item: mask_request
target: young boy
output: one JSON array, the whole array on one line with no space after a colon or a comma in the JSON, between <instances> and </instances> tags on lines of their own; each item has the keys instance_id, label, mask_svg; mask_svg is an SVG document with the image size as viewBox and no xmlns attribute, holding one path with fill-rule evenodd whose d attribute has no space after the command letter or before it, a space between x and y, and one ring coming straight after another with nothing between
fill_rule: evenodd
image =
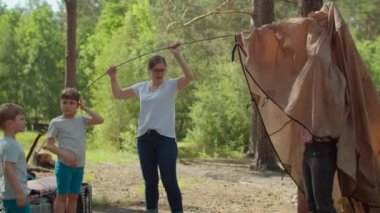
<instances>
[{"instance_id":1,"label":"young boy","mask_svg":"<svg viewBox=\"0 0 380 213\"><path fill-rule=\"evenodd\" d=\"M62 113L62 115L53 119L50 123L48 133L48 141L46 149L57 155L58 160L55 166L55 171L57 182L57 196L54 205L54 212L57 213L66 212L71 213L75 213L77 208L77 199L79 195L84 173L85 157L85 152L86 126L94 125L103 123L103 119L101 116L84 105L80 97L80 93L75 88L67 88L62 91L60 98L60 106ZM78 107L85 111L89 116L76 115ZM56 141L58 142L58 146L56 146Z\"/></svg>"},{"instance_id":2,"label":"young boy","mask_svg":"<svg viewBox=\"0 0 380 213\"><path fill-rule=\"evenodd\" d=\"M2 181L1 187L3 203L6 212L29 213L30 211L30 206L27 198L28 194L27 185L27 165L24 151L19 143L15 139L16 134L23 131L25 127L25 118L23 109L18 105L11 103L7 103L0 105L0 127L4 132L4 137L0 139L0 152L1 164L0 168L2 173L1 177Z\"/></svg>"}]
</instances>

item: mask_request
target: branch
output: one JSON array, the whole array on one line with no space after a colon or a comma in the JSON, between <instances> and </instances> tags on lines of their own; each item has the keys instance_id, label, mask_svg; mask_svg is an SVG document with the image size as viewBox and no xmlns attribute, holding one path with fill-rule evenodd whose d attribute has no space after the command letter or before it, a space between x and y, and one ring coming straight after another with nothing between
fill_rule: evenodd
<instances>
[{"instance_id":1,"label":"branch","mask_svg":"<svg viewBox=\"0 0 380 213\"><path fill-rule=\"evenodd\" d=\"M206 14L201 15L194 18L189 21L182 24L181 25L180 27L185 27L191 24L207 17L210 16L224 14L245 14L251 16L249 17L254 17L254 13L253 15L251 12L240 10L227 10L223 11L212 11ZM166 29L166 32L168 32L173 25L181 24L177 22L173 22L169 24Z\"/></svg>"},{"instance_id":2,"label":"branch","mask_svg":"<svg viewBox=\"0 0 380 213\"><path fill-rule=\"evenodd\" d=\"M220 9L227 4L231 2L231 0L226 0L226 1L220 4L217 8L218 9Z\"/></svg>"},{"instance_id":3,"label":"branch","mask_svg":"<svg viewBox=\"0 0 380 213\"><path fill-rule=\"evenodd\" d=\"M213 11L203 15L198 16L187 22L182 25L185 26L192 24L192 23L200 20L209 16L223 14L231 14L235 13L240 14L246 14L250 16L252 16L252 13L250 12L238 10L228 10L224 11Z\"/></svg>"},{"instance_id":4,"label":"branch","mask_svg":"<svg viewBox=\"0 0 380 213\"><path fill-rule=\"evenodd\" d=\"M179 27L185 27L195 22L205 18L209 16L223 14L230 14L234 13L241 14L246 14L253 18L255 17L253 13L251 12L244 11L240 10L224 10L226 11L221 10L223 7L229 4L235 0L224 0L226 1L217 6L215 10L210 12L209 13L198 16L185 23L173 22L168 24L166 30L166 32L168 32L172 26L180 24L182 25ZM188 9L189 8L186 8L182 16L182 18L184 17ZM288 1L290 0L286 0Z\"/></svg>"}]
</instances>

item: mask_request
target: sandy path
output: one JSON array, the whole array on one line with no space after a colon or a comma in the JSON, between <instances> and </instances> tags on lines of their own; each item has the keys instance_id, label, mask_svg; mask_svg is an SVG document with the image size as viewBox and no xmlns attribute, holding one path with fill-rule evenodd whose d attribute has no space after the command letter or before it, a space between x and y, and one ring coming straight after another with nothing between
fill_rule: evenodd
<instances>
[{"instance_id":1,"label":"sandy path","mask_svg":"<svg viewBox=\"0 0 380 213\"><path fill-rule=\"evenodd\" d=\"M237 212L241 213L248 212L274 212L283 213L296 212L296 189L295 185L289 177L278 173L268 172L265 173L253 172L249 170L249 160L245 159L236 159L232 160L222 159L196 160L187 160L181 159L178 165L178 176L182 192L185 212L194 212L205 213L218 212L222 213ZM104 208L96 207L93 212L108 212L112 213L125 212L143 212L144 208L143 185L140 169L138 163L122 165L110 165L106 164L98 165L87 165L87 176L93 187L93 197L97 203L103 201L112 206ZM159 208L160 212L170 212L163 188L161 187L160 193Z\"/></svg>"}]
</instances>

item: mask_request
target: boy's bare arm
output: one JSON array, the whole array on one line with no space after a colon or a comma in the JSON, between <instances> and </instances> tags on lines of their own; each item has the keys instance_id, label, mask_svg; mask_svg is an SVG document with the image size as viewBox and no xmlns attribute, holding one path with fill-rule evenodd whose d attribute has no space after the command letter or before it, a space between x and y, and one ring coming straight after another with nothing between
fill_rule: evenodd
<instances>
[{"instance_id":1,"label":"boy's bare arm","mask_svg":"<svg viewBox=\"0 0 380 213\"><path fill-rule=\"evenodd\" d=\"M77 161L75 157L71 153L57 147L55 138L48 138L48 141L46 147L47 150L55 154L60 158L64 160L64 162L68 164L68 166L71 166L76 167L77 165Z\"/></svg>"},{"instance_id":2,"label":"boy's bare arm","mask_svg":"<svg viewBox=\"0 0 380 213\"><path fill-rule=\"evenodd\" d=\"M27 198L22 189L19 183L18 184L18 179L15 173L15 168L14 163L6 161L5 163L4 174L5 177L9 182L16 193L17 199L17 205L20 206L25 206L27 202Z\"/></svg>"},{"instance_id":3,"label":"boy's bare arm","mask_svg":"<svg viewBox=\"0 0 380 213\"><path fill-rule=\"evenodd\" d=\"M86 106L85 106L83 102L81 100L81 105L80 105L82 110L86 112L86 113L91 116L90 117L89 119L86 119L86 124L89 125L95 125L103 123L104 121L103 117Z\"/></svg>"}]
</instances>

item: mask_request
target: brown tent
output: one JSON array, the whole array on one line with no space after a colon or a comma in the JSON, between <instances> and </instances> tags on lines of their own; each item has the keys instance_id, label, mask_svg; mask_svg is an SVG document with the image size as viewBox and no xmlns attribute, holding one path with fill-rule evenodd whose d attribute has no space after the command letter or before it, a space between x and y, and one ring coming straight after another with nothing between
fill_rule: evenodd
<instances>
[{"instance_id":1,"label":"brown tent","mask_svg":"<svg viewBox=\"0 0 380 213\"><path fill-rule=\"evenodd\" d=\"M339 138L338 145L337 161L339 182L338 188L343 196L353 198L373 208L380 208L380 102L370 76L359 54L351 37L347 26L334 4L327 2L320 11L311 14L305 18L301 17L287 19L255 29L249 33L241 33L236 36L238 47L247 81L253 99L257 105L266 130L277 153L285 169L302 190L302 160L304 144L300 136L301 129L306 127L315 137L328 137Z\"/></svg>"}]
</instances>

